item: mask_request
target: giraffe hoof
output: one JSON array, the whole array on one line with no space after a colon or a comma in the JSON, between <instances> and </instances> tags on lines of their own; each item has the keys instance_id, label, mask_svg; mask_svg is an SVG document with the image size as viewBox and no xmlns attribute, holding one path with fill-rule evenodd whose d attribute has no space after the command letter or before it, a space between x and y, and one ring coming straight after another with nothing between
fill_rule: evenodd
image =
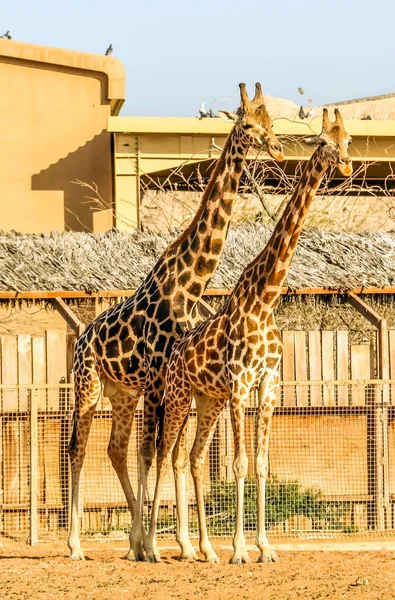
<instances>
[{"instance_id":1,"label":"giraffe hoof","mask_svg":"<svg viewBox=\"0 0 395 600\"><path fill-rule=\"evenodd\" d=\"M206 562L210 564L215 564L220 563L220 561L219 557L215 554L215 555L210 556L205 559L205 563Z\"/></svg>"},{"instance_id":2,"label":"giraffe hoof","mask_svg":"<svg viewBox=\"0 0 395 600\"><path fill-rule=\"evenodd\" d=\"M230 564L247 564L251 563L248 553L242 553L244 554L240 554L234 555L230 558L229 563Z\"/></svg>"},{"instance_id":3,"label":"giraffe hoof","mask_svg":"<svg viewBox=\"0 0 395 600\"><path fill-rule=\"evenodd\" d=\"M279 558L275 551L273 550L267 550L263 552L262 552L258 559L257 563L266 563L279 562Z\"/></svg>"},{"instance_id":4,"label":"giraffe hoof","mask_svg":"<svg viewBox=\"0 0 395 600\"><path fill-rule=\"evenodd\" d=\"M132 562L143 562L145 561L145 557L143 551L139 551L135 553L132 549L130 549L124 558L129 561Z\"/></svg>"},{"instance_id":5,"label":"giraffe hoof","mask_svg":"<svg viewBox=\"0 0 395 600\"><path fill-rule=\"evenodd\" d=\"M70 555L70 559L74 561L85 561L85 557L82 550L79 550L74 552Z\"/></svg>"},{"instance_id":6,"label":"giraffe hoof","mask_svg":"<svg viewBox=\"0 0 395 600\"><path fill-rule=\"evenodd\" d=\"M178 556L178 560L181 561L194 561L198 560L197 554L193 551L192 552L184 553L183 553Z\"/></svg>"},{"instance_id":7,"label":"giraffe hoof","mask_svg":"<svg viewBox=\"0 0 395 600\"><path fill-rule=\"evenodd\" d=\"M159 563L161 562L161 558L159 554L158 553L154 553L146 556L145 559L146 562L155 563Z\"/></svg>"}]
</instances>

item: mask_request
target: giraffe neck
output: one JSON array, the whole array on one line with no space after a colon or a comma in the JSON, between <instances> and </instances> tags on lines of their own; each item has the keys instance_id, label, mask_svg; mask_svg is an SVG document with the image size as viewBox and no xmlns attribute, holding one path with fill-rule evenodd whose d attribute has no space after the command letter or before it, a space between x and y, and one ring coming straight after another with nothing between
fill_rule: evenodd
<instances>
[{"instance_id":1,"label":"giraffe neck","mask_svg":"<svg viewBox=\"0 0 395 600\"><path fill-rule=\"evenodd\" d=\"M193 220L189 226L166 251L155 267L153 274L163 281L171 279L175 281L179 295L187 285L189 300L199 298L216 270L226 239L235 199L248 150L250 146L240 127L235 126L228 137L222 152L203 195L200 206Z\"/></svg>"},{"instance_id":2,"label":"giraffe neck","mask_svg":"<svg viewBox=\"0 0 395 600\"><path fill-rule=\"evenodd\" d=\"M273 232L268 243L264 249L245 269L235 290L240 305L244 305L248 310L256 299L264 310L264 319L268 316L274 308L279 297L292 260L295 253L298 240L312 202L323 177L333 160L334 149L330 145L315 151L299 181L295 190Z\"/></svg>"}]
</instances>

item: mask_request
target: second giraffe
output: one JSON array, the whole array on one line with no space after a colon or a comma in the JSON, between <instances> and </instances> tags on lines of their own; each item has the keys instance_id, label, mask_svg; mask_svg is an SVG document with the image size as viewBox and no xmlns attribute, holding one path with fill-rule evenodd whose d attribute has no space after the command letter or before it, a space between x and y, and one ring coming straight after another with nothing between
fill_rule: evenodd
<instances>
[{"instance_id":1,"label":"second giraffe","mask_svg":"<svg viewBox=\"0 0 395 600\"><path fill-rule=\"evenodd\" d=\"M195 488L200 536L200 550L207 562L220 561L208 538L203 495L203 465L219 416L229 398L235 453L233 467L236 483L236 522L231 563L249 563L243 523L244 482L247 472L248 462L245 444L244 419L246 404L253 386L260 382L258 394L258 431L255 462L258 507L256 544L260 551L259 562L279 560L267 539L265 525L265 487L268 470L268 447L270 426L279 384L279 365L282 353L282 341L273 314L295 251L298 239L315 194L326 172L332 167L337 167L343 176L352 174L352 163L347 152L352 139L346 131L339 110L335 110L336 122L329 121L328 112L324 109L321 135L307 139L318 146L311 158L266 247L244 270L232 294L217 314L192 330L182 335L174 345L166 376L165 409L162 438L158 451L157 482L150 526L145 545L148 559L154 561L161 560L154 541L162 484L172 449L175 478L180 478L187 467L185 461L179 460L179 441L184 435L192 398L196 400L197 422L196 438L191 453L191 470ZM177 495L178 524L187 524L188 499ZM184 558L188 547L188 529L184 527L178 535Z\"/></svg>"}]
</instances>

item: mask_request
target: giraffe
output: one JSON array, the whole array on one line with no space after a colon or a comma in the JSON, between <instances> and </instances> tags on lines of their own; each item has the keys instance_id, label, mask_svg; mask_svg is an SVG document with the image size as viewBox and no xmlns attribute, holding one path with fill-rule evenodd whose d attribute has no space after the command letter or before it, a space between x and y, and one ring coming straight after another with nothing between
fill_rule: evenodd
<instances>
[{"instance_id":1,"label":"giraffe","mask_svg":"<svg viewBox=\"0 0 395 600\"><path fill-rule=\"evenodd\" d=\"M142 515L148 472L154 456L157 419L164 388L164 374L173 343L185 327L191 327L200 320L197 304L216 268L225 242L239 182L248 151L252 147L266 150L274 160L283 160L282 148L273 131L272 122L265 105L261 85L256 83L254 99L249 100L245 84L240 84L241 103L236 113L220 111L222 117L234 125L225 143L223 150L209 181L196 214L188 228L166 249L133 297L105 311L90 324L77 341L74 355L75 407L72 433L69 446L72 491L71 516L68 543L71 559L84 560L84 555L79 541L78 510L79 482L88 436L96 406L101 392L110 399L112 406L112 425L108 454L124 491L133 522L129 536L130 548L126 557L130 560L144 560L142 541L143 536ZM139 452L139 479L137 499L132 489L127 469L127 451L134 415L139 397L144 393L144 419L142 443Z\"/></svg>"},{"instance_id":2,"label":"giraffe","mask_svg":"<svg viewBox=\"0 0 395 600\"><path fill-rule=\"evenodd\" d=\"M213 436L219 415L229 398L235 453L233 466L236 482L236 522L233 542L234 552L230 560L233 564L249 562L243 527L244 482L247 472L248 461L245 447L244 418L247 399L254 385L261 381L258 389L257 446L255 460L258 507L256 544L260 552L259 562L279 560L267 539L265 528L265 488L268 469L268 444L271 419L275 404L279 380L278 370L282 352L282 344L279 331L276 326L273 312L279 297L296 248L298 239L311 204L323 177L330 167L337 167L344 177L352 174L352 164L347 152L351 139L345 129L340 112L336 109L334 122L329 120L328 111L324 109L321 135L305 140L311 144L318 144L265 248L244 270L229 298L217 314L180 336L174 345L167 367L164 400L164 419L157 459L157 480L149 530L145 540L147 559L153 562L161 559L156 547L155 537L161 490L171 454L176 481L187 467L185 461L180 460L178 452L179 441L185 433L187 419L192 399L196 401L197 427L195 440L190 456L191 470L195 488L200 536L199 548L207 562L218 562L219 558L211 546L207 532L202 482L204 461ZM177 496L177 514L187 511L187 498ZM188 546L188 530L178 533L183 541L181 547L183 557ZM192 551L188 558L195 558Z\"/></svg>"}]
</instances>

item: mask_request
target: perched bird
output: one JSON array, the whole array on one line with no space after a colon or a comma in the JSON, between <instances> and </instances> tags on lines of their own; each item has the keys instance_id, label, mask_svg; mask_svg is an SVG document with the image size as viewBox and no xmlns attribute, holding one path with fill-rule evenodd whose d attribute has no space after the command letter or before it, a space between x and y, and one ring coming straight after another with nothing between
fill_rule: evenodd
<instances>
[{"instance_id":1,"label":"perched bird","mask_svg":"<svg viewBox=\"0 0 395 600\"><path fill-rule=\"evenodd\" d=\"M304 93L304 92L303 88L299 87L297 89L299 93L299 94L303 95Z\"/></svg>"},{"instance_id":2,"label":"perched bird","mask_svg":"<svg viewBox=\"0 0 395 600\"><path fill-rule=\"evenodd\" d=\"M301 106L298 113L298 117L302 120L306 119L308 115L305 113L304 108L305 107Z\"/></svg>"},{"instance_id":3,"label":"perched bird","mask_svg":"<svg viewBox=\"0 0 395 600\"><path fill-rule=\"evenodd\" d=\"M199 117L200 119L206 117L207 117L207 112L205 108L205 104L206 103L202 102L200 107L199 110Z\"/></svg>"},{"instance_id":4,"label":"perched bird","mask_svg":"<svg viewBox=\"0 0 395 600\"><path fill-rule=\"evenodd\" d=\"M305 112L305 118L309 118L312 119L314 117L315 113L314 108L312 106L308 106L310 107L307 107L307 112Z\"/></svg>"},{"instance_id":5,"label":"perched bird","mask_svg":"<svg viewBox=\"0 0 395 600\"><path fill-rule=\"evenodd\" d=\"M8 39L12 39L11 34L10 36L10 31L6 31L6 33L1 36L0 37L3 38Z\"/></svg>"},{"instance_id":6,"label":"perched bird","mask_svg":"<svg viewBox=\"0 0 395 600\"><path fill-rule=\"evenodd\" d=\"M112 54L113 50L112 44L110 44L105 53L106 56L108 56Z\"/></svg>"}]
</instances>

